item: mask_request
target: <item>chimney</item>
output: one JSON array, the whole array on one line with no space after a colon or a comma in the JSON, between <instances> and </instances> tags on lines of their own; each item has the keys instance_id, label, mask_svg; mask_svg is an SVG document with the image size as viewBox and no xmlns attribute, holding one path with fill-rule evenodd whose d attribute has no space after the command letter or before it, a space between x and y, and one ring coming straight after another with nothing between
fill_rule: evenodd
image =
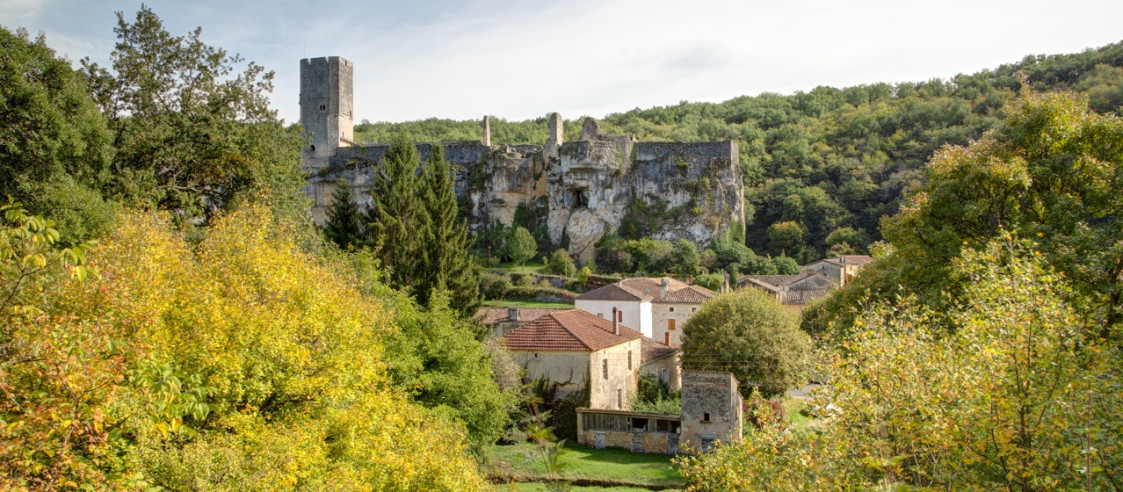
<instances>
[{"instance_id":1,"label":"chimney","mask_svg":"<svg viewBox=\"0 0 1123 492\"><path fill-rule=\"evenodd\" d=\"M485 115L483 119L483 139L482 143L486 146L491 146L490 116Z\"/></svg>"},{"instance_id":2,"label":"chimney","mask_svg":"<svg viewBox=\"0 0 1123 492\"><path fill-rule=\"evenodd\" d=\"M663 277L660 288L660 296L661 298L666 296L670 283L669 278Z\"/></svg>"},{"instance_id":3,"label":"chimney","mask_svg":"<svg viewBox=\"0 0 1123 492\"><path fill-rule=\"evenodd\" d=\"M612 310L612 316L613 332L616 336L620 334L619 327L618 318L619 320L618 312L618 308L614 306Z\"/></svg>"},{"instance_id":4,"label":"chimney","mask_svg":"<svg viewBox=\"0 0 1123 492\"><path fill-rule=\"evenodd\" d=\"M519 319L518 308L508 308L508 321L512 323L517 325Z\"/></svg>"}]
</instances>

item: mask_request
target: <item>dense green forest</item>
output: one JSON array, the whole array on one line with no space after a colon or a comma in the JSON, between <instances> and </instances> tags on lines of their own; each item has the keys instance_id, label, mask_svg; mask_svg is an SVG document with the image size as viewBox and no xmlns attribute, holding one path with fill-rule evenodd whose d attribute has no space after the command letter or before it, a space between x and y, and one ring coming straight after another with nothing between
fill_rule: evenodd
<instances>
[{"instance_id":1,"label":"dense green forest","mask_svg":"<svg viewBox=\"0 0 1123 492\"><path fill-rule=\"evenodd\" d=\"M702 141L731 139L738 141L746 189L746 243L756 254L791 257L802 263L826 256L831 251L865 253L871 242L881 239L880 219L896 212L906 190L923 182L923 166L942 145L966 145L997 125L1005 107L1024 85L1037 91L1066 90L1086 94L1093 111L1118 114L1123 105L1123 42L1075 54L1025 57L1022 61L969 75L960 74L945 80L896 83L877 83L840 89L825 86L791 95L769 93L739 97L719 103L682 102L677 105L627 111L606 116L601 129L609 133L633 135L641 140ZM358 141L390 141L396 134L407 133L420 141L479 140L481 122L431 119L423 121L356 125L355 136ZM515 123L493 118L491 125L493 143L545 143L546 117ZM578 137L581 119L565 120L566 138Z\"/></svg>"}]
</instances>

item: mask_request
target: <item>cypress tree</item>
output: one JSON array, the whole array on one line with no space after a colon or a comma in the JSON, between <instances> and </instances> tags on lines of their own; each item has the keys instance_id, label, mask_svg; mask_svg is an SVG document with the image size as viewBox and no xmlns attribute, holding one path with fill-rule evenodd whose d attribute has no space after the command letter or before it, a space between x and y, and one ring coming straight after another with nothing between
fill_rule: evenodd
<instances>
[{"instance_id":1,"label":"cypress tree","mask_svg":"<svg viewBox=\"0 0 1123 492\"><path fill-rule=\"evenodd\" d=\"M405 289L417 295L415 281L423 263L421 252L429 224L428 215L422 202L421 189L415 173L419 163L419 157L415 145L405 136L396 139L389 148L376 172L371 189L372 205L367 213L368 242L388 273L391 285L396 288Z\"/></svg>"},{"instance_id":2,"label":"cypress tree","mask_svg":"<svg viewBox=\"0 0 1123 492\"><path fill-rule=\"evenodd\" d=\"M326 238L345 249L351 246L357 247L361 245L363 240L362 227L362 215L358 207L354 202L350 186L345 179L340 179L332 194L332 202L327 214L327 220L324 231Z\"/></svg>"},{"instance_id":3,"label":"cypress tree","mask_svg":"<svg viewBox=\"0 0 1123 492\"><path fill-rule=\"evenodd\" d=\"M434 146L421 175L425 199L425 209L429 219L429 227L426 231L423 272L419 272L418 301L427 302L432 289L441 289L449 291L449 305L463 315L472 316L479 303L479 288L477 276L468 253L470 243L466 221L459 217L449 163L444 159L442 147Z\"/></svg>"}]
</instances>

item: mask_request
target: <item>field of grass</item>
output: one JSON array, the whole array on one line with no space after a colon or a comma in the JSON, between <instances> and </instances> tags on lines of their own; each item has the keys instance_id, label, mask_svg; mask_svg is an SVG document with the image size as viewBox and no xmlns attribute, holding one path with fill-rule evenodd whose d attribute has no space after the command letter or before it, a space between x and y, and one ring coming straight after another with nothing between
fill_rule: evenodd
<instances>
[{"instance_id":1,"label":"field of grass","mask_svg":"<svg viewBox=\"0 0 1123 492\"><path fill-rule=\"evenodd\" d=\"M579 490L644 490L648 487L664 488L684 485L681 478L671 462L671 456L656 454L635 454L623 449L608 449L598 450L567 442L568 453L561 458L566 465L561 474L564 479L593 481L605 489L583 488ZM509 477L515 481L524 482L546 476L545 469L540 458L525 459L526 455L537 457L537 447L528 443L511 445L498 445L493 447L489 473L494 477ZM520 488L506 490L540 490L532 487L541 485L532 483L519 483Z\"/></svg>"}]
</instances>

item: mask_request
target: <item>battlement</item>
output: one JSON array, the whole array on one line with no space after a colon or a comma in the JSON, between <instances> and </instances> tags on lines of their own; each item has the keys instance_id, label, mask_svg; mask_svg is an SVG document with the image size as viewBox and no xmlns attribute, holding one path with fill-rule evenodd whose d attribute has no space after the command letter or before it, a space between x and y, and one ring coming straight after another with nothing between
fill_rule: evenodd
<instances>
[{"instance_id":1,"label":"battlement","mask_svg":"<svg viewBox=\"0 0 1123 492\"><path fill-rule=\"evenodd\" d=\"M565 245L580 262L592 261L594 243L606 234L615 233L626 217L638 210L660 215L650 222L649 236L657 239L672 240L684 238L704 247L728 228L744 225L743 186L735 141L687 143L663 142L636 142L632 136L601 134L596 121L587 117L578 141L564 142L562 116L552 112L548 117L549 135L544 145L490 145L490 118L482 120L480 141L416 144L422 166L435 147L442 146L445 158L452 166L455 192L469 219L470 231L481 234L495 221L512 226L517 208L524 207L547 230L547 241L555 247ZM315 203L312 217L321 224L335 185L341 179L349 184L358 203L368 204L370 187L389 144L352 144L352 63L337 56L301 60L301 113L303 126L311 141L301 156L308 175L306 190Z\"/></svg>"}]
</instances>

